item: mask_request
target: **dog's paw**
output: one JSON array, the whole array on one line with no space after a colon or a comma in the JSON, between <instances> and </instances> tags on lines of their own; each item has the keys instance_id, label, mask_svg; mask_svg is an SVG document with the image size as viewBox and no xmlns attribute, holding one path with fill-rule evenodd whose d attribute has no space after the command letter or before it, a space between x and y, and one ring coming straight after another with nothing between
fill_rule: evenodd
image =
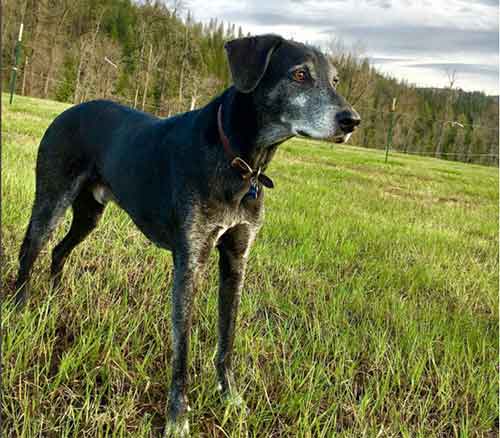
<instances>
[{"instance_id":1,"label":"dog's paw","mask_svg":"<svg viewBox=\"0 0 500 438\"><path fill-rule=\"evenodd\" d=\"M190 437L189 422L187 418L175 422L168 420L164 431L163 438L185 438Z\"/></svg>"},{"instance_id":2,"label":"dog's paw","mask_svg":"<svg viewBox=\"0 0 500 438\"><path fill-rule=\"evenodd\" d=\"M230 407L233 407L246 413L248 413L248 408L246 403L243 397L240 393L236 391L232 391L225 396L225 400L226 404Z\"/></svg>"},{"instance_id":3,"label":"dog's paw","mask_svg":"<svg viewBox=\"0 0 500 438\"><path fill-rule=\"evenodd\" d=\"M229 409L233 408L237 410L246 414L250 411L249 410L243 397L241 393L232 387L224 392L221 384L218 384L217 389L222 395L224 402Z\"/></svg>"},{"instance_id":4,"label":"dog's paw","mask_svg":"<svg viewBox=\"0 0 500 438\"><path fill-rule=\"evenodd\" d=\"M13 307L16 311L20 311L23 310L26 304L27 300L27 293L25 289L26 288L21 288L15 292L13 298Z\"/></svg>"}]
</instances>

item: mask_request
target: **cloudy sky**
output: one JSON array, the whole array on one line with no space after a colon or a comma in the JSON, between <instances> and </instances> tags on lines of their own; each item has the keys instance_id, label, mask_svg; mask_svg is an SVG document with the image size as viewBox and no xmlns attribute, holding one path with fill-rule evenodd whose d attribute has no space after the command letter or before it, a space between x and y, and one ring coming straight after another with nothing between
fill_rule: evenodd
<instances>
[{"instance_id":1,"label":"cloudy sky","mask_svg":"<svg viewBox=\"0 0 500 438\"><path fill-rule=\"evenodd\" d=\"M277 0L187 0L187 4L197 21L206 21L214 17L240 25L245 33L278 33L286 37L327 47L332 38L340 38L347 45L364 46L364 53L379 70L421 86L445 86L448 81L448 72L456 71L456 86L468 90L480 90L490 94L499 94L499 7L498 0Z\"/></svg>"}]
</instances>

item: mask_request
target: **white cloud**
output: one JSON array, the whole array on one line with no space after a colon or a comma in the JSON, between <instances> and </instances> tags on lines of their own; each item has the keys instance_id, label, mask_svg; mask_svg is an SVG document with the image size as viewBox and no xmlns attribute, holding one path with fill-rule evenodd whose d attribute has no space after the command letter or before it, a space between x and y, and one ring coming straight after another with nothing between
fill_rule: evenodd
<instances>
[{"instance_id":1,"label":"white cloud","mask_svg":"<svg viewBox=\"0 0 500 438\"><path fill-rule=\"evenodd\" d=\"M366 49L366 56L382 58L409 58L405 61L386 62L375 65L388 73L418 85L442 86L446 76L440 66L447 63L456 64L459 86L468 90L478 89L493 94L498 94L498 51L498 3L493 0L480 0L473 2L462 0L306 0L234 0L230 3L226 0L191 0L188 4L196 19L205 22L214 17L242 26L244 32L255 34L272 32L281 34L285 37L317 44L325 44L333 36L339 37L349 44L361 42Z\"/></svg>"}]
</instances>

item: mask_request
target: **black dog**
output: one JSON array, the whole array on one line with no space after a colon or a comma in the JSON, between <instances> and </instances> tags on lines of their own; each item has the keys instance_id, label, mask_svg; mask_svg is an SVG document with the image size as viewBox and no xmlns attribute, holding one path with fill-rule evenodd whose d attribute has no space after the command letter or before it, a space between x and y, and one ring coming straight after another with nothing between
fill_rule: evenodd
<instances>
[{"instance_id":1,"label":"black dog","mask_svg":"<svg viewBox=\"0 0 500 438\"><path fill-rule=\"evenodd\" d=\"M17 304L25 301L30 272L36 257L68 207L73 206L73 221L69 232L53 251L51 273L55 286L59 284L63 266L69 254L96 226L108 200L112 200L125 210L140 230L157 245L172 251L174 267L172 314L174 351L169 413L171 424L176 425L188 408L186 395L187 367L192 301L198 277L213 247L217 247L220 255L219 336L216 366L221 389L226 394L234 391L230 369L235 323L248 253L262 220L264 195L262 187L272 187L273 183L264 173L279 144L296 135L344 142L360 121L359 114L336 92L337 72L325 56L315 49L274 35L264 35L233 40L225 45L234 85L203 108L166 119L160 119L109 101L94 101L74 106L58 116L46 131L39 148L36 170L36 195L31 218L21 250L16 299Z\"/></svg>"}]
</instances>

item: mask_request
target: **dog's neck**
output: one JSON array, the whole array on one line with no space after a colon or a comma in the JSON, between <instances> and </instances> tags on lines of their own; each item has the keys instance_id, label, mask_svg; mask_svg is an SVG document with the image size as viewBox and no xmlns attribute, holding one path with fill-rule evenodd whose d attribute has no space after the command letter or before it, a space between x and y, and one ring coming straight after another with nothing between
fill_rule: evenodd
<instances>
[{"instance_id":1,"label":"dog's neck","mask_svg":"<svg viewBox=\"0 0 500 438\"><path fill-rule=\"evenodd\" d=\"M231 87L222 94L216 101L216 112L221 106L222 118L222 127L229 141L231 149L236 156L240 156L253 167L260 167L265 169L274 155L278 145L292 136L285 128L276 123L273 123L272 118L264 116L258 112L253 93L244 94Z\"/></svg>"}]
</instances>

